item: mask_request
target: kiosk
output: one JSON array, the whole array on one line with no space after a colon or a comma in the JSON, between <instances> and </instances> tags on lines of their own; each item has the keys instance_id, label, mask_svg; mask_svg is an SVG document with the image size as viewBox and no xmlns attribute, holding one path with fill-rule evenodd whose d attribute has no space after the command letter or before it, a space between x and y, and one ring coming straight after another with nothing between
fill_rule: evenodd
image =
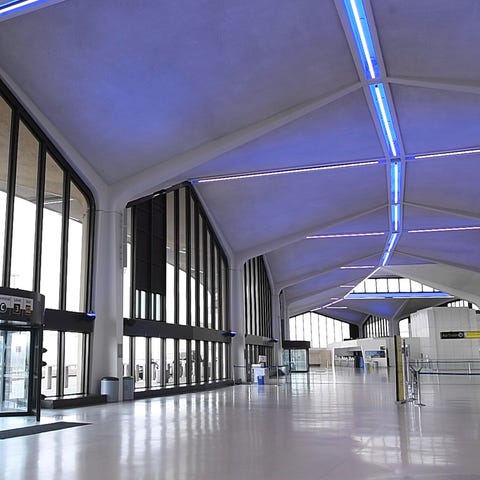
<instances>
[{"instance_id":1,"label":"kiosk","mask_svg":"<svg viewBox=\"0 0 480 480\"><path fill-rule=\"evenodd\" d=\"M4 287L0 287L0 416L23 415L36 415L38 421L40 417L41 383L42 375L42 344L44 317L44 296L38 293Z\"/></svg>"}]
</instances>

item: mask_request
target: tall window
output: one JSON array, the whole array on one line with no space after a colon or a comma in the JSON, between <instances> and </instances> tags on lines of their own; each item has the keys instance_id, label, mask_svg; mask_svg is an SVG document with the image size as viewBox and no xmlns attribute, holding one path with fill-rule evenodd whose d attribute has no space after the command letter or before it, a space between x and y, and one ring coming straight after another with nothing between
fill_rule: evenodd
<instances>
[{"instance_id":1,"label":"tall window","mask_svg":"<svg viewBox=\"0 0 480 480\"><path fill-rule=\"evenodd\" d=\"M327 348L329 344L336 342L340 342L350 337L350 324L328 317L319 314L315 312L309 312L289 318L289 340L309 341L312 348Z\"/></svg>"},{"instance_id":2,"label":"tall window","mask_svg":"<svg viewBox=\"0 0 480 480\"><path fill-rule=\"evenodd\" d=\"M7 89L0 81L0 248L1 286L17 288L43 293L46 307L44 345L47 350L43 358L47 363L42 372L42 390L45 395L60 395L86 393L88 374L88 346L92 325L86 326L82 313L91 309L91 288L90 275L91 269L94 204L92 194L51 142Z\"/></svg>"},{"instance_id":3,"label":"tall window","mask_svg":"<svg viewBox=\"0 0 480 480\"><path fill-rule=\"evenodd\" d=\"M231 339L223 335L223 330L229 328L228 311L228 261L192 188L188 185L184 185L132 203L126 210L126 262L124 274L124 290L129 298L124 304L124 332L129 351L134 353L129 358L130 365L125 365L125 370L136 372L137 367L146 372L144 377L135 372L136 388L139 396L143 390L168 388L172 389L226 379L229 368L229 346ZM139 337L146 347L141 351L137 344Z\"/></svg>"},{"instance_id":4,"label":"tall window","mask_svg":"<svg viewBox=\"0 0 480 480\"><path fill-rule=\"evenodd\" d=\"M272 302L272 297L270 285L264 261L262 257L256 257L246 262L244 269L244 293L245 315L245 330L247 335L262 336L272 338L272 312L271 308Z\"/></svg>"},{"instance_id":5,"label":"tall window","mask_svg":"<svg viewBox=\"0 0 480 480\"><path fill-rule=\"evenodd\" d=\"M371 316L363 323L363 334L364 338L373 338L384 337L389 336L389 323L388 319L376 316Z\"/></svg>"},{"instance_id":6,"label":"tall window","mask_svg":"<svg viewBox=\"0 0 480 480\"><path fill-rule=\"evenodd\" d=\"M273 343L267 342L273 337L272 322L272 294L266 268L263 257L255 257L246 262L244 268L244 295L246 360L248 365L258 362L258 356L263 355L267 357L267 365L274 365L273 350ZM250 370L248 367L247 372L247 380L249 380ZM268 340L265 344L265 336Z\"/></svg>"},{"instance_id":7,"label":"tall window","mask_svg":"<svg viewBox=\"0 0 480 480\"><path fill-rule=\"evenodd\" d=\"M406 318L399 321L399 331L400 335L402 338L406 338L410 337L410 331L409 322L409 318Z\"/></svg>"}]
</instances>

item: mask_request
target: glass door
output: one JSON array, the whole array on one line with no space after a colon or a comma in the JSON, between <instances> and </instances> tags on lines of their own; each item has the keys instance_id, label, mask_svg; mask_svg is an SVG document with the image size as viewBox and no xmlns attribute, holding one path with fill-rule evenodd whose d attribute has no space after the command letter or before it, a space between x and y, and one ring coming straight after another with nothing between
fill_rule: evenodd
<instances>
[{"instance_id":1,"label":"glass door","mask_svg":"<svg viewBox=\"0 0 480 480\"><path fill-rule=\"evenodd\" d=\"M5 413L29 413L30 360L31 356L30 350L32 332L29 330L8 330L0 329L0 414Z\"/></svg>"}]
</instances>

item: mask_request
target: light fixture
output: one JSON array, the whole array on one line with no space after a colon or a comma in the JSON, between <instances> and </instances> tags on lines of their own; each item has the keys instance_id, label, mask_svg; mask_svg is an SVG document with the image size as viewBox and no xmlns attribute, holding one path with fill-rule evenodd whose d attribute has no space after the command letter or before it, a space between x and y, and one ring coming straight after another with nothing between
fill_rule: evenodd
<instances>
[{"instance_id":1,"label":"light fixture","mask_svg":"<svg viewBox=\"0 0 480 480\"><path fill-rule=\"evenodd\" d=\"M23 10L32 10L40 8L57 3L64 0L16 0L2 1L0 0L0 17L8 18L15 15L20 13Z\"/></svg>"},{"instance_id":2,"label":"light fixture","mask_svg":"<svg viewBox=\"0 0 480 480\"><path fill-rule=\"evenodd\" d=\"M372 39L365 10L361 0L344 0L344 3L348 19L351 27L358 51L363 67L367 79L374 79L380 77L380 73Z\"/></svg>"},{"instance_id":3,"label":"light fixture","mask_svg":"<svg viewBox=\"0 0 480 480\"><path fill-rule=\"evenodd\" d=\"M448 152L442 152L426 154L417 155L413 156L413 159L425 159L441 157L456 156L466 155L471 154L480 153L480 149L471 149L469 150L452 151Z\"/></svg>"},{"instance_id":4,"label":"light fixture","mask_svg":"<svg viewBox=\"0 0 480 480\"><path fill-rule=\"evenodd\" d=\"M400 200L401 188L401 162L397 161L392 161L390 166L391 170L391 184L392 204L398 204Z\"/></svg>"},{"instance_id":5,"label":"light fixture","mask_svg":"<svg viewBox=\"0 0 480 480\"><path fill-rule=\"evenodd\" d=\"M222 332L222 335L228 337L235 337L237 335L237 331L235 330L227 330Z\"/></svg>"},{"instance_id":6,"label":"light fixture","mask_svg":"<svg viewBox=\"0 0 480 480\"><path fill-rule=\"evenodd\" d=\"M343 306L328 306L324 308L328 309L346 309L349 307Z\"/></svg>"},{"instance_id":7,"label":"light fixture","mask_svg":"<svg viewBox=\"0 0 480 480\"><path fill-rule=\"evenodd\" d=\"M381 125L382 131L388 147L391 156L395 157L398 155L397 146L397 136L393 125L393 121L388 102L385 88L383 83L378 83L369 85L370 93Z\"/></svg>"},{"instance_id":8,"label":"light fixture","mask_svg":"<svg viewBox=\"0 0 480 480\"><path fill-rule=\"evenodd\" d=\"M319 171L366 166L376 165L382 162L379 160L371 160L373 161L356 162L333 164L319 165L307 167L292 168L288 169L264 171L229 175L214 177L191 179L191 183L206 183L223 181L247 179L299 173L307 173Z\"/></svg>"},{"instance_id":9,"label":"light fixture","mask_svg":"<svg viewBox=\"0 0 480 480\"><path fill-rule=\"evenodd\" d=\"M385 235L385 232L368 232L364 233L328 233L324 235L308 235L307 239L330 238L337 238L360 237L374 237L382 235Z\"/></svg>"},{"instance_id":10,"label":"light fixture","mask_svg":"<svg viewBox=\"0 0 480 480\"><path fill-rule=\"evenodd\" d=\"M308 239L315 239L336 238L359 237L378 236L386 235L385 234L385 232L366 232L364 233L355 233L333 234L311 235L310 235L305 238Z\"/></svg>"},{"instance_id":11,"label":"light fixture","mask_svg":"<svg viewBox=\"0 0 480 480\"><path fill-rule=\"evenodd\" d=\"M37 3L41 0L10 0L12 1L1 2L0 7L0 14L3 13L7 13L14 10L36 3Z\"/></svg>"},{"instance_id":12,"label":"light fixture","mask_svg":"<svg viewBox=\"0 0 480 480\"><path fill-rule=\"evenodd\" d=\"M343 266L339 268L341 269L370 269L377 268L373 265L359 265L357 266Z\"/></svg>"},{"instance_id":13,"label":"light fixture","mask_svg":"<svg viewBox=\"0 0 480 480\"><path fill-rule=\"evenodd\" d=\"M340 285L339 288L355 288L356 285Z\"/></svg>"},{"instance_id":14,"label":"light fixture","mask_svg":"<svg viewBox=\"0 0 480 480\"><path fill-rule=\"evenodd\" d=\"M398 240L398 238L400 234L399 232L395 232L390 235L383 257L382 255L381 266L385 266L388 262L395 246Z\"/></svg>"},{"instance_id":15,"label":"light fixture","mask_svg":"<svg viewBox=\"0 0 480 480\"><path fill-rule=\"evenodd\" d=\"M400 228L401 207L400 204L395 204L391 206L392 214L392 228L394 232L399 232Z\"/></svg>"},{"instance_id":16,"label":"light fixture","mask_svg":"<svg viewBox=\"0 0 480 480\"><path fill-rule=\"evenodd\" d=\"M468 226L466 227L450 227L440 228L422 229L408 230L408 233L423 233L442 232L459 231L480 230L480 226Z\"/></svg>"}]
</instances>

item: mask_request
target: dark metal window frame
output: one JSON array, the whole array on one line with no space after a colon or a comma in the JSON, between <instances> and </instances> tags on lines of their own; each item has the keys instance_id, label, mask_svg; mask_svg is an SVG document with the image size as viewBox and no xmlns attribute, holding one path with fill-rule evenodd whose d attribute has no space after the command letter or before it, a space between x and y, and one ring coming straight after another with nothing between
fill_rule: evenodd
<instances>
[{"instance_id":1,"label":"dark metal window frame","mask_svg":"<svg viewBox=\"0 0 480 480\"><path fill-rule=\"evenodd\" d=\"M8 162L6 195L7 199L5 228L4 257L4 265L1 273L3 286L10 286L12 245L13 237L14 205L16 185L18 148L20 124L23 124L39 143L37 165L37 179L34 251L33 277L33 290L39 292L41 279L42 255L43 218L47 153L52 158L63 172L63 187L61 257L59 308L57 312L62 314L65 320L62 330L57 330L59 341L58 359L59 363L57 367L61 373L57 382L57 395L62 395L64 382L63 374L64 370L59 368L64 364L64 343L59 339L64 338L65 331L73 331L79 333L85 333L81 324L77 323L76 312L65 312L67 289L67 271L70 194L71 184L75 185L85 197L89 207L88 216L88 230L86 254L85 293L83 308L85 312L92 309L92 285L94 245L95 200L90 190L80 177L71 167L57 148L37 124L4 83L0 80L0 96L8 105L11 109L10 140ZM84 352L81 384L83 393L87 393L90 374L90 364L88 356L91 350L91 335L85 335L83 348ZM47 314L46 319L46 329L52 329Z\"/></svg>"},{"instance_id":2,"label":"dark metal window frame","mask_svg":"<svg viewBox=\"0 0 480 480\"><path fill-rule=\"evenodd\" d=\"M165 343L169 339L173 339L175 356L174 383L153 388L152 382L146 382L144 390L165 390L195 388L206 383L217 383L223 380L223 372L229 372L229 359L224 357L223 352L229 352L229 348L222 345L231 343L231 338L223 335L223 330L229 328L228 316L224 313L228 307L229 280L228 275L228 260L201 204L192 187L188 184L182 184L178 186L129 203L127 209L158 195L173 195L173 217L170 221L173 226L175 267L174 272L174 322L167 322L164 315L160 322L153 319L124 318L124 335L130 337L130 346L134 337L145 337L151 344L151 338L161 338L163 346L162 376L167 365ZM185 290L186 326L179 323L179 311L180 247L179 243L180 231L179 219L184 216L185 220L184 230L185 236L187 277ZM186 378L185 382L180 383L180 349L180 340L185 340L186 349L185 372ZM134 254L132 260L131 296L130 302L133 317L137 309L135 299L136 292ZM208 319L208 303L209 287L211 296L211 311ZM135 229L132 228L132 250L135 250ZM180 212L180 195L185 195L183 204L184 211ZM135 364L135 352L130 355L131 369ZM200 270L204 276L204 289L200 285ZM202 313L200 309L200 295L203 296ZM215 353L218 349L218 374ZM196 358L192 361L193 346ZM195 284L191 284L191 278L195 278ZM209 376L209 360L212 370ZM185 194L179 191L185 187ZM140 395L149 392L136 392ZM201 313L204 321L200 323ZM200 237L203 241L200 249ZM202 344L202 356L199 350Z\"/></svg>"}]
</instances>

